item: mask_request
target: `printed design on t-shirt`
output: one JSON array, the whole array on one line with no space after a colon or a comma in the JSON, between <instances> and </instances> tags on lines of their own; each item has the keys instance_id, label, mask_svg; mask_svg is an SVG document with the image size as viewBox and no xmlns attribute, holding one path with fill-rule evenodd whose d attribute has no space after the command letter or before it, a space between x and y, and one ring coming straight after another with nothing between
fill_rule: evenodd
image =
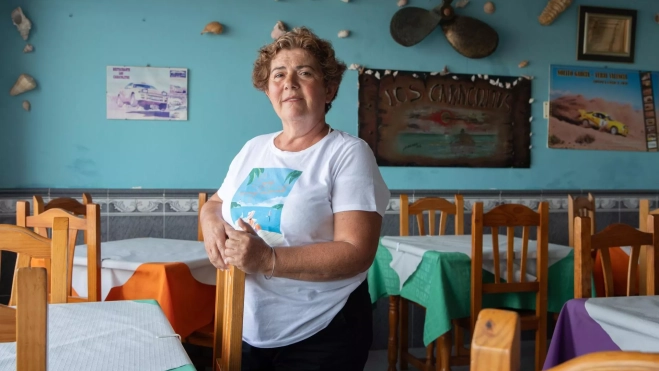
<instances>
[{"instance_id":1,"label":"printed design on t-shirt","mask_svg":"<svg viewBox=\"0 0 659 371\"><path fill-rule=\"evenodd\" d=\"M231 204L231 217L235 226L240 217L246 222L271 246L279 246L283 241L283 236L280 228L281 216L287 196L302 173L301 171L284 168L253 168L237 190L233 197Z\"/></svg>"}]
</instances>

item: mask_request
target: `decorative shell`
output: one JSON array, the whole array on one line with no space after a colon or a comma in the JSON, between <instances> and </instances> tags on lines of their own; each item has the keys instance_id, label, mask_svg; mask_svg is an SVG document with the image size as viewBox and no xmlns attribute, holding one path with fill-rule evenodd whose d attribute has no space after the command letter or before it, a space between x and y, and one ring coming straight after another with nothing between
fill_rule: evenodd
<instances>
[{"instance_id":1,"label":"decorative shell","mask_svg":"<svg viewBox=\"0 0 659 371\"><path fill-rule=\"evenodd\" d=\"M449 70L447 66L445 65L441 72L440 71L440 76L443 76L448 74L449 72Z\"/></svg>"},{"instance_id":2,"label":"decorative shell","mask_svg":"<svg viewBox=\"0 0 659 371\"><path fill-rule=\"evenodd\" d=\"M494 3L490 1L489 1L485 3L484 8L485 13L490 14L494 13L496 9Z\"/></svg>"},{"instance_id":3,"label":"decorative shell","mask_svg":"<svg viewBox=\"0 0 659 371\"><path fill-rule=\"evenodd\" d=\"M523 61L518 64L519 69L520 68L523 68L527 66L528 66L529 62L526 60Z\"/></svg>"},{"instance_id":4,"label":"decorative shell","mask_svg":"<svg viewBox=\"0 0 659 371\"><path fill-rule=\"evenodd\" d=\"M338 37L341 38L345 38L349 36L350 35L350 31L346 30L341 30L340 32L339 30Z\"/></svg>"},{"instance_id":5,"label":"decorative shell","mask_svg":"<svg viewBox=\"0 0 659 371\"><path fill-rule=\"evenodd\" d=\"M223 27L220 23L216 21L212 21L205 26L201 33L202 35L206 33L216 34L221 34L223 31Z\"/></svg>"},{"instance_id":6,"label":"decorative shell","mask_svg":"<svg viewBox=\"0 0 659 371\"><path fill-rule=\"evenodd\" d=\"M350 65L348 68L350 70L358 70L361 66L358 64L353 64L355 63L351 64Z\"/></svg>"},{"instance_id":7,"label":"decorative shell","mask_svg":"<svg viewBox=\"0 0 659 371\"><path fill-rule=\"evenodd\" d=\"M541 14L538 18L540 24L545 26L549 25L564 11L571 5L573 0L549 0L546 6Z\"/></svg>"},{"instance_id":8,"label":"decorative shell","mask_svg":"<svg viewBox=\"0 0 659 371\"><path fill-rule=\"evenodd\" d=\"M659 13L657 13L654 18L656 23L659 23Z\"/></svg>"},{"instance_id":9,"label":"decorative shell","mask_svg":"<svg viewBox=\"0 0 659 371\"><path fill-rule=\"evenodd\" d=\"M273 28L271 32L271 38L273 39L277 39L282 35L286 33L287 31L285 24L281 21L278 21Z\"/></svg>"},{"instance_id":10,"label":"decorative shell","mask_svg":"<svg viewBox=\"0 0 659 371\"><path fill-rule=\"evenodd\" d=\"M12 11L11 16L13 23L17 28L24 41L28 39L31 27L31 23L29 19L23 14L21 7L18 7Z\"/></svg>"},{"instance_id":11,"label":"decorative shell","mask_svg":"<svg viewBox=\"0 0 659 371\"><path fill-rule=\"evenodd\" d=\"M26 101L23 101L22 105L23 109L29 112L31 108L31 105L29 101L25 100Z\"/></svg>"},{"instance_id":12,"label":"decorative shell","mask_svg":"<svg viewBox=\"0 0 659 371\"><path fill-rule=\"evenodd\" d=\"M400 0L397 2L397 6L399 7L402 7L408 4L408 0Z\"/></svg>"},{"instance_id":13,"label":"decorative shell","mask_svg":"<svg viewBox=\"0 0 659 371\"><path fill-rule=\"evenodd\" d=\"M28 44L24 47L23 52L25 53L29 53L33 51L33 46L30 44Z\"/></svg>"},{"instance_id":14,"label":"decorative shell","mask_svg":"<svg viewBox=\"0 0 659 371\"><path fill-rule=\"evenodd\" d=\"M463 8L468 5L468 4L470 0L458 0L455 6L457 8Z\"/></svg>"},{"instance_id":15,"label":"decorative shell","mask_svg":"<svg viewBox=\"0 0 659 371\"><path fill-rule=\"evenodd\" d=\"M33 89L36 88L36 83L33 77L29 75L25 74L21 74L12 88L11 87L10 94L11 96L15 96Z\"/></svg>"}]
</instances>

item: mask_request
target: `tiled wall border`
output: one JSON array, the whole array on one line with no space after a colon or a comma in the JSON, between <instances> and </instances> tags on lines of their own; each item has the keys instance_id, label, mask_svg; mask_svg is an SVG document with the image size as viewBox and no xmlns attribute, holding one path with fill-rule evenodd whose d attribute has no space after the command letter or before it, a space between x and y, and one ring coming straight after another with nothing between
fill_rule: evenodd
<instances>
[{"instance_id":1,"label":"tiled wall border","mask_svg":"<svg viewBox=\"0 0 659 371\"><path fill-rule=\"evenodd\" d=\"M91 193L94 201L100 205L102 214L116 216L181 215L198 215L198 192L206 192L210 194L215 190L101 190L41 189L0 190L0 216L15 215L17 200L31 201L32 194L40 194L46 202L55 197L72 197L80 200L83 191ZM387 214L399 214L399 194L408 193L410 201L423 197L436 196L451 199L455 193L463 194L466 212L470 211L474 202L482 201L486 210L503 203L520 203L535 209L540 201L549 201L550 212L567 212L567 195L587 195L587 191L580 190L572 191L526 191L522 192L506 191L411 191L393 191L387 207ZM638 212L639 199L648 198L653 209L659 207L659 191L630 191L589 191L595 195L598 212Z\"/></svg>"}]
</instances>

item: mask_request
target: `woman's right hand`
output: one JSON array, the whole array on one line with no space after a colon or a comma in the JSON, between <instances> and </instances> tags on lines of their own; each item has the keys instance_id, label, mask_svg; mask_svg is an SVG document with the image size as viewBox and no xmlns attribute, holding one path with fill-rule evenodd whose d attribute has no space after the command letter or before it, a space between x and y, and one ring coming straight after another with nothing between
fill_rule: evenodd
<instances>
[{"instance_id":1,"label":"woman's right hand","mask_svg":"<svg viewBox=\"0 0 659 371\"><path fill-rule=\"evenodd\" d=\"M221 218L222 207L222 203L215 194L203 207L200 218L205 249L211 263L217 268L225 271L229 267L225 262L224 249L225 251L225 242L227 238L225 228L226 222Z\"/></svg>"}]
</instances>

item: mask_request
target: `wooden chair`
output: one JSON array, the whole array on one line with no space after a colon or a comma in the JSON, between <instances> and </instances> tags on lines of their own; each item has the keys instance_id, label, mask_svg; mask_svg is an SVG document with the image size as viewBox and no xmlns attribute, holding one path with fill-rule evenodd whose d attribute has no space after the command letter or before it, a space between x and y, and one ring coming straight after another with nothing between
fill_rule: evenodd
<instances>
[{"instance_id":1,"label":"wooden chair","mask_svg":"<svg viewBox=\"0 0 659 371\"><path fill-rule=\"evenodd\" d=\"M587 197L581 196L575 198L568 194L568 220L569 242L569 247L574 247L574 219L578 216L585 217L589 217L592 223L591 230L594 234L596 230L595 223L595 216L596 208L594 196L589 192Z\"/></svg>"},{"instance_id":2,"label":"wooden chair","mask_svg":"<svg viewBox=\"0 0 659 371\"><path fill-rule=\"evenodd\" d=\"M17 209L16 224L23 227L34 228L38 234L47 237L47 229L52 228L54 219L58 217L68 218L70 231L68 236L67 273L66 279L69 302L101 301L101 276L100 205L91 203L83 206L85 210L85 217L77 216L63 209L50 207L47 210L39 196L34 197L35 205L35 215L30 216L30 204L25 201L17 201ZM84 231L87 248L87 278L88 290L87 297L72 295L72 276L74 252L77 232L81 230ZM44 262L47 270L49 265L46 258ZM80 211L78 206L76 213Z\"/></svg>"},{"instance_id":3,"label":"wooden chair","mask_svg":"<svg viewBox=\"0 0 659 371\"><path fill-rule=\"evenodd\" d=\"M483 309L479 315L475 327L471 350L471 371L520 371L520 332L521 328L519 316L515 312L495 309ZM573 359L545 371L599 371L622 370L649 371L659 371L659 354L625 351L607 351L587 354Z\"/></svg>"},{"instance_id":4,"label":"wooden chair","mask_svg":"<svg viewBox=\"0 0 659 371\"><path fill-rule=\"evenodd\" d=\"M214 323L211 323L195 331L183 340L184 342L200 346L211 348L213 347L214 336ZM200 222L201 210L203 206L207 201L208 199L207 193L203 192L198 195L198 200L199 205L198 210L198 241L203 242L203 235Z\"/></svg>"},{"instance_id":5,"label":"wooden chair","mask_svg":"<svg viewBox=\"0 0 659 371\"><path fill-rule=\"evenodd\" d=\"M659 209L650 210L650 201L647 199L639 199L639 229L645 232L649 231L648 226L646 225L649 215L659 215ZM646 249L641 249L639 260L639 277L645 277L647 273L646 270ZM639 282L639 295L646 295L646 281L642 279Z\"/></svg>"},{"instance_id":6,"label":"wooden chair","mask_svg":"<svg viewBox=\"0 0 659 371\"><path fill-rule=\"evenodd\" d=\"M536 296L535 312L521 314L520 319L522 330L535 330L535 370L540 371L545 360L547 349L547 344L548 258L548 202L540 202L538 212L520 204L506 204L498 206L484 214L482 202L476 202L473 207L472 218L471 294L470 327L473 335L477 320L482 308L482 299L484 294L491 294L533 292ZM494 273L494 283L483 283L483 247L484 229L490 227L493 247ZM537 227L536 252L536 281L526 282L527 253L530 227ZM498 237L500 227L505 227L507 236L506 273L505 281L503 281L500 273ZM518 263L520 268L520 281L515 283L514 270L515 272L514 233L515 227L522 227L522 245L521 258Z\"/></svg>"},{"instance_id":7,"label":"wooden chair","mask_svg":"<svg viewBox=\"0 0 659 371\"><path fill-rule=\"evenodd\" d=\"M409 216L416 216L419 235L445 235L448 216L453 215L455 224L454 235L464 235L464 203L462 195L454 195L454 204L443 198L433 197L421 198L410 205L407 194L400 194L400 236L409 236ZM410 301L402 297L397 297L389 300L399 300L400 322L400 369L406 369L408 362L418 369L430 371L434 365L433 358L434 343L429 344L426 348L426 356L422 359L415 357L409 352L408 337L408 311ZM463 333L455 328L456 346L463 343ZM425 228L424 214L428 214L428 229ZM462 354L468 354L466 348L461 347L457 350ZM436 212L440 212L440 219L438 225L436 221ZM390 334L390 341L394 340L395 334ZM419 303L413 303L422 308ZM389 349L396 349L395 345Z\"/></svg>"},{"instance_id":8,"label":"wooden chair","mask_svg":"<svg viewBox=\"0 0 659 371\"><path fill-rule=\"evenodd\" d=\"M245 276L244 272L232 266L227 271L217 270L215 316L213 336L213 349L214 371L240 371L241 367L242 343L243 317L244 310Z\"/></svg>"},{"instance_id":9,"label":"wooden chair","mask_svg":"<svg viewBox=\"0 0 659 371\"><path fill-rule=\"evenodd\" d=\"M642 246L646 251L645 274L638 278L645 281L646 295L655 295L658 283L656 272L659 268L659 237L654 233L659 230L659 216L649 215L646 222L647 232L642 232L631 226L619 223L610 225L600 232L591 235L591 222L588 217L576 217L575 222L575 243L574 264L575 268L574 281L575 298L587 298L592 296L591 283L593 268L592 251L598 251L601 257L602 267L604 274L605 297L614 296L612 266L609 251L610 247L631 246L627 278L627 296L637 295L635 282L637 275L638 261Z\"/></svg>"},{"instance_id":10,"label":"wooden chair","mask_svg":"<svg viewBox=\"0 0 659 371\"><path fill-rule=\"evenodd\" d=\"M10 251L17 254L16 269L30 267L33 259L51 259L51 284L50 303L67 303L67 287L66 283L67 271L67 256L68 252L67 245L69 222L69 218L54 218L53 223L53 238L49 239L41 236L27 228L19 226L0 224L0 250ZM18 298L17 274L14 274L10 301L9 306L15 306Z\"/></svg>"},{"instance_id":11,"label":"wooden chair","mask_svg":"<svg viewBox=\"0 0 659 371\"><path fill-rule=\"evenodd\" d=\"M45 268L21 268L16 271L18 290L16 308L0 305L0 342L16 342L16 370L21 371L47 371L48 338L47 329L48 316L47 289L47 273Z\"/></svg>"}]
</instances>

